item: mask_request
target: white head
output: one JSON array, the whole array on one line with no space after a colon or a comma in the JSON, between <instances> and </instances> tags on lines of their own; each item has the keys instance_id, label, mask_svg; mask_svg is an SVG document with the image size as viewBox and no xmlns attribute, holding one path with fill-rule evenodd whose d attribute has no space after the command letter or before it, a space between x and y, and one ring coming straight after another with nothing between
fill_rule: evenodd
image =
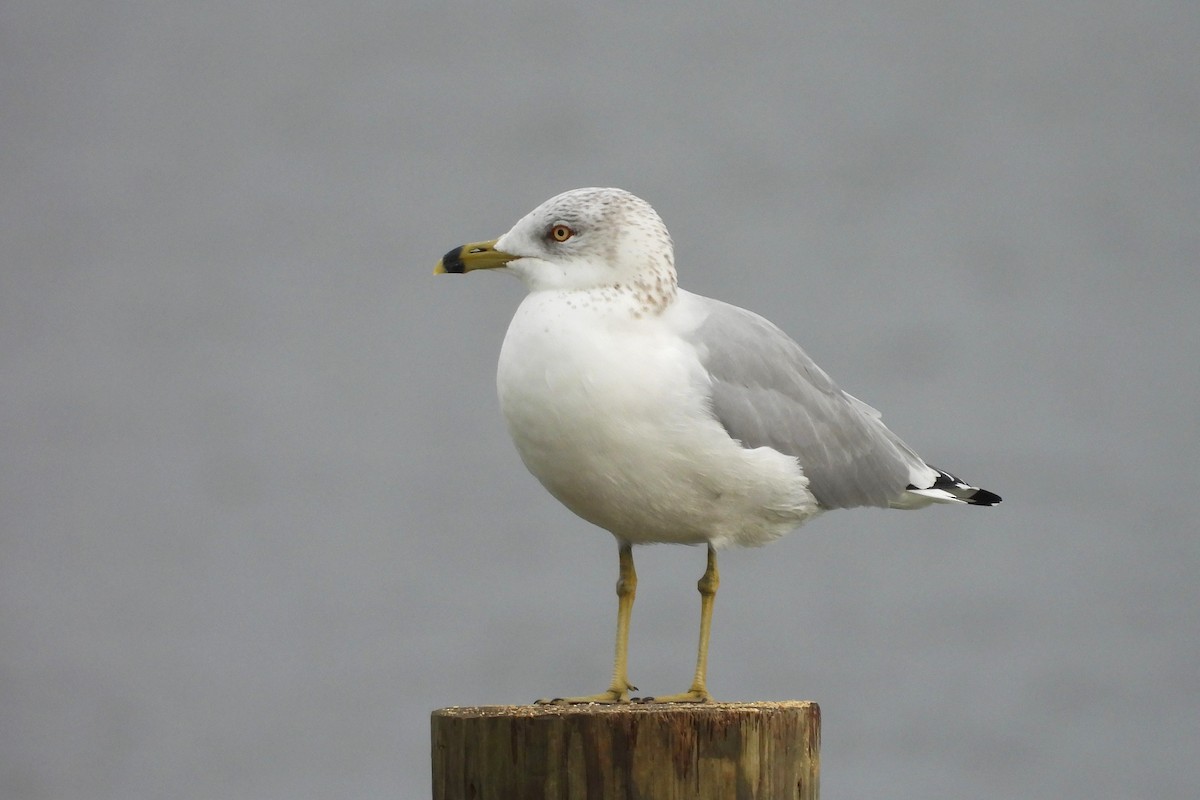
<instances>
[{"instance_id":1,"label":"white head","mask_svg":"<svg viewBox=\"0 0 1200 800\"><path fill-rule=\"evenodd\" d=\"M493 242L465 245L448 253L439 264L437 272L465 272L483 268L504 268L518 276L530 291L551 290L579 290L608 287L652 296L664 305L674 294L676 283L672 240L660 217L649 204L625 190L611 188L583 188L566 192L546 201L520 220L511 230Z\"/></svg>"}]
</instances>

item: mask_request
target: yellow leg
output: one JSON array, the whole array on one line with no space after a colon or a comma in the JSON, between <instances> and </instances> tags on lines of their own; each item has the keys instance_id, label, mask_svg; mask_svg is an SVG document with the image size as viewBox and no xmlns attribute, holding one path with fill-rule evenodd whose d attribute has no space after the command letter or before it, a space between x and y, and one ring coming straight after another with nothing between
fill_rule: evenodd
<instances>
[{"instance_id":1,"label":"yellow leg","mask_svg":"<svg viewBox=\"0 0 1200 800\"><path fill-rule=\"evenodd\" d=\"M701 613L700 632L695 675L690 689L684 693L653 698L647 698L648 701L664 703L696 703L713 702L706 688L706 674L709 640L713 607L716 593L719 586L719 575L715 550L710 544L707 553L707 568L697 585L701 598Z\"/></svg>"},{"instance_id":2,"label":"yellow leg","mask_svg":"<svg viewBox=\"0 0 1200 800\"><path fill-rule=\"evenodd\" d=\"M606 692L596 695L537 700L539 704L625 703L630 701L629 692L637 689L629 683L627 672L628 638L631 614L636 592L637 580L631 544L621 542L619 550L619 576L616 586L618 601L618 614L614 664L611 684Z\"/></svg>"}]
</instances>

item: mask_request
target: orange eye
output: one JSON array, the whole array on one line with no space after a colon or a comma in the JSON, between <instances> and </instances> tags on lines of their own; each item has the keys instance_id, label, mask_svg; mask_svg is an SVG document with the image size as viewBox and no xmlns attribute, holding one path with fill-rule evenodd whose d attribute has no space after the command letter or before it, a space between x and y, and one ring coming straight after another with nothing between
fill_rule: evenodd
<instances>
[{"instance_id":1,"label":"orange eye","mask_svg":"<svg viewBox=\"0 0 1200 800\"><path fill-rule=\"evenodd\" d=\"M562 224L557 224L552 227L550 231L550 235L553 240L557 242L565 242L573 236L574 232L569 226Z\"/></svg>"}]
</instances>

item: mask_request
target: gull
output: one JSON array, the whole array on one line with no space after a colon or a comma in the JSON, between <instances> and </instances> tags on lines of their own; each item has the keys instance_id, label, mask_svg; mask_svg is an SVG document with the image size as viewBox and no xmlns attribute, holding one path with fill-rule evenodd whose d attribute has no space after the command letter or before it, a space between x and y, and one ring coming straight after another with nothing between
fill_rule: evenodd
<instances>
[{"instance_id":1,"label":"gull","mask_svg":"<svg viewBox=\"0 0 1200 800\"><path fill-rule=\"evenodd\" d=\"M865 506L910 509L941 503L993 506L1002 498L928 464L882 423L880 412L842 390L789 336L756 313L678 288L672 240L661 218L647 202L620 188L584 188L565 192L541 204L498 239L455 247L436 266L434 274L497 270L515 274L528 290L510 324L498 357L497 384L500 405L512 439L527 469L568 509L616 537L619 558L617 635L611 684L600 694L538 702L624 703L637 691L627 676L628 632L637 583L632 547L650 543L707 545L707 566L697 585L701 598L701 618L694 679L687 692L642 700L658 702L712 702L707 686L707 660L713 605L719 582L717 548L768 544L827 510Z\"/></svg>"}]
</instances>

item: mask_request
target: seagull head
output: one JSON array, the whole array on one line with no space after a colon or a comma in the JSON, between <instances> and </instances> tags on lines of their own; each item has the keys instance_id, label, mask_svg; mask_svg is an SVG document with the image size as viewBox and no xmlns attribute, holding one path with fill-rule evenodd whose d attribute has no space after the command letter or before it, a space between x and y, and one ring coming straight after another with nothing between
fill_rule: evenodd
<instances>
[{"instance_id":1,"label":"seagull head","mask_svg":"<svg viewBox=\"0 0 1200 800\"><path fill-rule=\"evenodd\" d=\"M661 218L647 202L624 190L613 188L584 188L568 191L542 203L497 240L467 244L449 251L438 264L434 273L464 273L481 269L504 269L519 277L530 291L551 290L581 290L610 287L676 286L672 240Z\"/></svg>"}]
</instances>

